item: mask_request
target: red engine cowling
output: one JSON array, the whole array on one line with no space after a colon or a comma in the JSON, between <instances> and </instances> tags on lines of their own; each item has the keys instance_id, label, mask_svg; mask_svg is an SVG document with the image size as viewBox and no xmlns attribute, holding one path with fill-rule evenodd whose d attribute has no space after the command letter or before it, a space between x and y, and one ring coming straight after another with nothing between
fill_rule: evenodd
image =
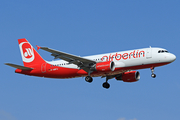
<instances>
[{"instance_id":1,"label":"red engine cowling","mask_svg":"<svg viewBox=\"0 0 180 120\"><path fill-rule=\"evenodd\" d=\"M118 80L123 80L125 82L135 82L139 80L140 78L140 73L137 71L133 71L129 72L125 72L120 76L115 78Z\"/></svg>"},{"instance_id":2,"label":"red engine cowling","mask_svg":"<svg viewBox=\"0 0 180 120\"><path fill-rule=\"evenodd\" d=\"M101 72L108 71L114 71L115 69L115 63L112 61L106 61L108 62L104 62L96 63L95 69L98 71L103 71Z\"/></svg>"}]
</instances>

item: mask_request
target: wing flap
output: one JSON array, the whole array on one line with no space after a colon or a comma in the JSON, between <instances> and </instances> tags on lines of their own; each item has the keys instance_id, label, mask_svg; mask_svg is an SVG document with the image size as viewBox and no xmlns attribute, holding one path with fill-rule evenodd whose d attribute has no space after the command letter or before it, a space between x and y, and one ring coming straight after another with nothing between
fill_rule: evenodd
<instances>
[{"instance_id":1,"label":"wing flap","mask_svg":"<svg viewBox=\"0 0 180 120\"><path fill-rule=\"evenodd\" d=\"M6 63L4 64L18 69L25 70L32 70L33 68L26 67L14 64L8 63Z\"/></svg>"}]
</instances>

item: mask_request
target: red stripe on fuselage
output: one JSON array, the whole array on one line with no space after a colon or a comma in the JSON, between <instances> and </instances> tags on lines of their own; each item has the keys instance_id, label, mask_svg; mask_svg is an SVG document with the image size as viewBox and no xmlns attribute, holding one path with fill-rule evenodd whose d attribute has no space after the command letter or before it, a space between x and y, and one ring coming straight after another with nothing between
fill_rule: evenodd
<instances>
[{"instance_id":1,"label":"red stripe on fuselage","mask_svg":"<svg viewBox=\"0 0 180 120\"><path fill-rule=\"evenodd\" d=\"M40 66L36 68L35 66L33 70L28 70L24 71L26 70L16 69L15 73L16 72L17 73L33 76L43 77L52 78L60 78L58 79L70 78L86 76L89 75L85 71L81 69L82 70L77 69L61 67L57 66L53 66L47 63L46 66L46 70L42 72L42 68ZM134 66L129 67L115 68L115 70L113 71L105 72L101 72L95 71L92 73L91 74L92 77L95 77L107 75L112 75L119 74L126 71L131 70L143 69L148 68L162 66L168 64L169 64L169 62L167 63L160 63L150 64Z\"/></svg>"}]
</instances>

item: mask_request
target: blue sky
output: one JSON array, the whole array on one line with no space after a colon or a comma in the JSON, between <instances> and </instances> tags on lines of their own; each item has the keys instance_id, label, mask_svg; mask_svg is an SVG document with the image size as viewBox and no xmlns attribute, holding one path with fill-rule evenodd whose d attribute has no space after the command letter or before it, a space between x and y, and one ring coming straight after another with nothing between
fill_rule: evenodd
<instances>
[{"instance_id":1,"label":"blue sky","mask_svg":"<svg viewBox=\"0 0 180 120\"><path fill-rule=\"evenodd\" d=\"M112 1L106 0L93 0L89 1L83 0L75 0L77 1L68 0L64 1L56 0L47 1L43 0L15 0L1 0L0 9L0 32L1 48L0 71L1 75L0 84L0 120L56 120L131 120L176 120L180 119L180 96L179 65L180 25L180 1L176 0L171 1L169 0L116 0ZM141 78L138 82L132 83L126 83L113 79L108 81L112 86L107 90L101 87L105 79L95 78L91 84L85 82L84 78L68 79L64 80L41 78L17 74L13 73L15 69L4 65L7 62L23 65L17 41L20 38L27 38L34 47L37 45L41 46L45 46L76 55L82 56L140 48L149 47L149 46L165 48L177 56L176 61L168 65L157 68L155 68L156 78L152 80L150 69L140 70ZM45 60L53 60L49 53L40 50L38 51Z\"/></svg>"}]
</instances>

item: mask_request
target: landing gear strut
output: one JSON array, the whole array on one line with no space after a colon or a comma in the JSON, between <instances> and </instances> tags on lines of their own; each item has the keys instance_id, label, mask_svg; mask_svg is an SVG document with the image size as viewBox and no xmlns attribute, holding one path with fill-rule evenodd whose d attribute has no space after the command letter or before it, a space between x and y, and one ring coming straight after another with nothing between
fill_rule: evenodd
<instances>
[{"instance_id":1,"label":"landing gear strut","mask_svg":"<svg viewBox=\"0 0 180 120\"><path fill-rule=\"evenodd\" d=\"M152 67L151 70L152 73L151 76L153 78L157 77L156 76L156 74L154 74L154 67Z\"/></svg>"}]
</instances>

